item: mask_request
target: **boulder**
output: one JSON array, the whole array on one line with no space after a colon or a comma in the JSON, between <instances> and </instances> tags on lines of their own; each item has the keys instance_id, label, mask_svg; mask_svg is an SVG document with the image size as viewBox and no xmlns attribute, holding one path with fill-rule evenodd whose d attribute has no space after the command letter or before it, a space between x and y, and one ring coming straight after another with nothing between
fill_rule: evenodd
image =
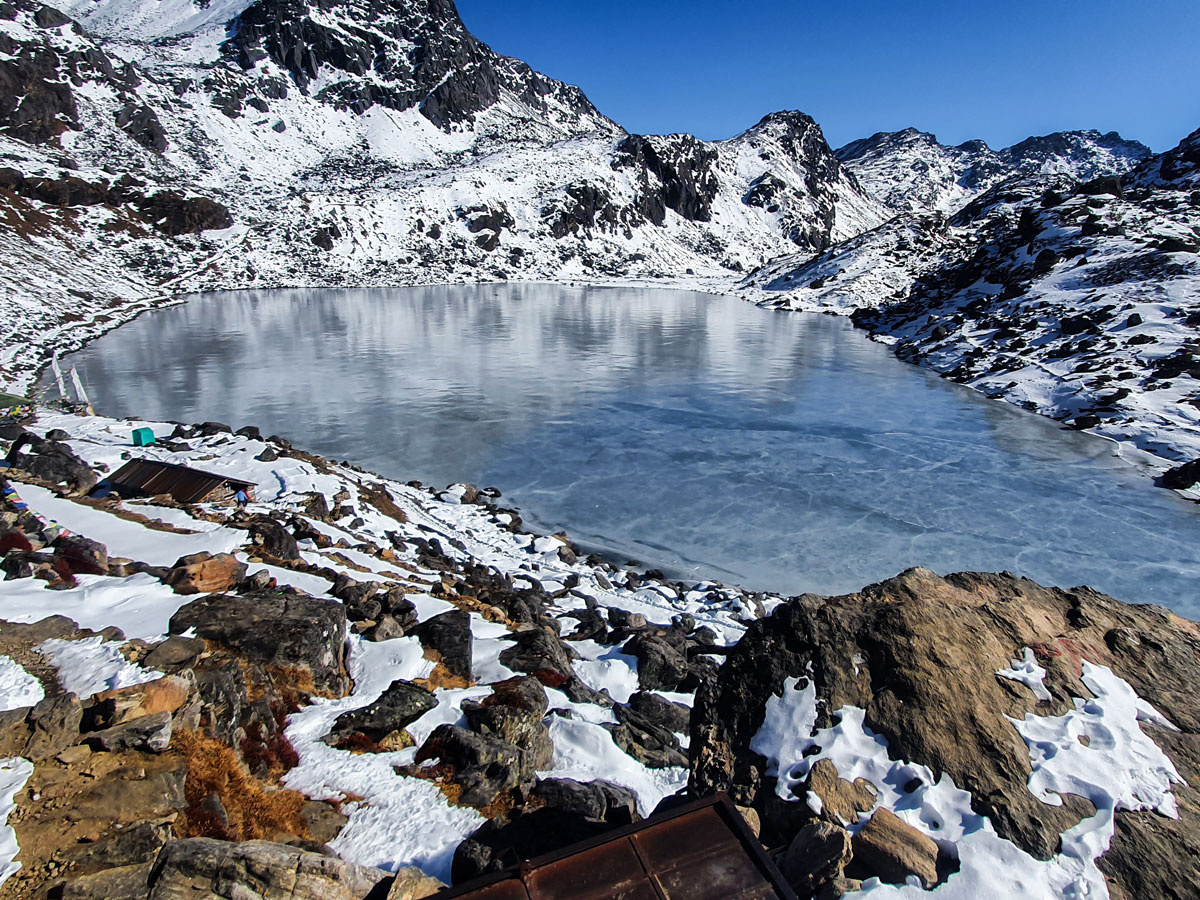
<instances>
[{"instance_id":1,"label":"boulder","mask_svg":"<svg viewBox=\"0 0 1200 900\"><path fill-rule=\"evenodd\" d=\"M426 875L420 869L410 866L403 866L396 872L386 896L386 900L421 900L434 895L446 887L441 881Z\"/></svg>"},{"instance_id":2,"label":"boulder","mask_svg":"<svg viewBox=\"0 0 1200 900\"><path fill-rule=\"evenodd\" d=\"M194 681L183 676L168 675L162 678L126 687L101 692L94 695L87 715L89 728L106 728L146 716L162 713L172 714L186 703L194 691Z\"/></svg>"},{"instance_id":3,"label":"boulder","mask_svg":"<svg viewBox=\"0 0 1200 900\"><path fill-rule=\"evenodd\" d=\"M630 695L627 706L644 720L673 733L686 733L689 725L691 710L682 704L669 701L657 694L650 692L640 691Z\"/></svg>"},{"instance_id":4,"label":"boulder","mask_svg":"<svg viewBox=\"0 0 1200 900\"><path fill-rule=\"evenodd\" d=\"M170 743L172 732L172 720L170 712L159 712L130 720L99 731L92 732L87 735L88 744L107 751L135 750L159 753L165 751Z\"/></svg>"},{"instance_id":5,"label":"boulder","mask_svg":"<svg viewBox=\"0 0 1200 900\"><path fill-rule=\"evenodd\" d=\"M921 832L906 823L885 807L875 811L867 823L854 837L852 843L855 866L861 866L885 882L901 884L911 875L917 876L927 890L937 883L937 844Z\"/></svg>"},{"instance_id":6,"label":"boulder","mask_svg":"<svg viewBox=\"0 0 1200 900\"><path fill-rule=\"evenodd\" d=\"M28 434L31 452L24 454L18 453L12 463L14 468L21 469L46 482L56 485L65 485L70 493L76 495L86 495L98 482L99 476L87 463L75 454L67 444L43 439Z\"/></svg>"},{"instance_id":7,"label":"boulder","mask_svg":"<svg viewBox=\"0 0 1200 900\"><path fill-rule=\"evenodd\" d=\"M496 738L479 734L457 726L448 724L437 727L418 750L414 762L436 759L449 769L449 780L461 788L459 803L480 808L488 806L501 794L532 780L533 772L522 749Z\"/></svg>"},{"instance_id":8,"label":"boulder","mask_svg":"<svg viewBox=\"0 0 1200 900\"><path fill-rule=\"evenodd\" d=\"M829 822L819 821L808 824L798 832L787 848L776 860L780 871L799 896L805 897L814 895L824 884L831 882L840 875L852 857L852 846L851 837L845 829Z\"/></svg>"},{"instance_id":9,"label":"boulder","mask_svg":"<svg viewBox=\"0 0 1200 900\"><path fill-rule=\"evenodd\" d=\"M344 666L344 650L346 623L344 607L335 601L281 593L248 598L221 594L205 597L181 607L170 619L169 630L174 635L193 629L195 636L221 646L248 661L286 671L294 687L328 696L343 696L350 685Z\"/></svg>"},{"instance_id":10,"label":"boulder","mask_svg":"<svg viewBox=\"0 0 1200 900\"><path fill-rule=\"evenodd\" d=\"M103 544L80 535L70 534L58 538L53 544L55 560L65 565L74 575L108 575L109 559L107 549Z\"/></svg>"},{"instance_id":11,"label":"boulder","mask_svg":"<svg viewBox=\"0 0 1200 900\"><path fill-rule=\"evenodd\" d=\"M61 695L44 698L30 709L27 720L31 733L22 755L36 763L52 758L65 749L79 741L83 712L79 698L73 692Z\"/></svg>"},{"instance_id":12,"label":"boulder","mask_svg":"<svg viewBox=\"0 0 1200 900\"><path fill-rule=\"evenodd\" d=\"M165 582L177 593L183 595L218 592L232 589L245 578L248 567L229 553L212 554L205 551L179 558L168 572Z\"/></svg>"},{"instance_id":13,"label":"boulder","mask_svg":"<svg viewBox=\"0 0 1200 900\"><path fill-rule=\"evenodd\" d=\"M193 897L226 897L241 900L272 900L277 897L292 900L361 900L391 876L381 869L357 865L326 854L311 852L287 845L264 841L228 842L205 838L190 838L169 842L159 853L149 877L147 900L180 900Z\"/></svg>"},{"instance_id":14,"label":"boulder","mask_svg":"<svg viewBox=\"0 0 1200 900\"><path fill-rule=\"evenodd\" d=\"M202 640L178 636L172 636L154 646L142 661L145 668L170 672L191 666L206 649Z\"/></svg>"},{"instance_id":15,"label":"boulder","mask_svg":"<svg viewBox=\"0 0 1200 900\"><path fill-rule=\"evenodd\" d=\"M662 690L675 691L689 674L689 665L685 649L667 639L661 629L657 633L645 632L635 635L622 647L625 653L635 656L638 661L638 681L642 691Z\"/></svg>"},{"instance_id":16,"label":"boulder","mask_svg":"<svg viewBox=\"0 0 1200 900\"><path fill-rule=\"evenodd\" d=\"M273 559L287 561L300 561L301 557L296 539L278 522L265 516L253 519L249 524L249 534L252 545L257 548L260 554Z\"/></svg>"},{"instance_id":17,"label":"boulder","mask_svg":"<svg viewBox=\"0 0 1200 900\"><path fill-rule=\"evenodd\" d=\"M618 723L605 725L612 735L615 743L626 753L651 768L662 768L688 765L688 758L675 734L649 716L643 714L631 706L617 703L613 707Z\"/></svg>"},{"instance_id":18,"label":"boulder","mask_svg":"<svg viewBox=\"0 0 1200 900\"><path fill-rule=\"evenodd\" d=\"M171 837L170 824L162 822L144 822L122 829L114 829L99 840L83 843L71 848L69 858L81 869L108 869L141 865L145 865L147 877L150 864L160 849ZM146 882L143 878L143 892Z\"/></svg>"},{"instance_id":19,"label":"boulder","mask_svg":"<svg viewBox=\"0 0 1200 900\"><path fill-rule=\"evenodd\" d=\"M166 817L185 808L187 804L184 791L187 769L182 760L178 760L176 768L151 774L132 766L122 770L123 777L108 776L88 783L84 791L76 795L63 814L67 821L76 822L88 819L99 819L125 824L135 824Z\"/></svg>"},{"instance_id":20,"label":"boulder","mask_svg":"<svg viewBox=\"0 0 1200 900\"><path fill-rule=\"evenodd\" d=\"M511 678L493 685L493 693L479 701L465 700L460 707L470 729L480 734L497 738L522 749L526 755L527 766L535 770L549 768L553 758L553 744L542 718L549 707L544 689L538 679L532 676Z\"/></svg>"},{"instance_id":21,"label":"boulder","mask_svg":"<svg viewBox=\"0 0 1200 900\"><path fill-rule=\"evenodd\" d=\"M417 625L413 632L427 652L427 656L431 656L441 663L450 675L469 683L472 678L471 664L473 640L469 614L461 610L451 610L433 617Z\"/></svg>"},{"instance_id":22,"label":"boulder","mask_svg":"<svg viewBox=\"0 0 1200 900\"><path fill-rule=\"evenodd\" d=\"M504 650L499 655L500 662L512 670L531 674L548 687L561 687L574 673L570 663L573 653L559 637L542 628L535 628L515 634L515 645Z\"/></svg>"},{"instance_id":23,"label":"boulder","mask_svg":"<svg viewBox=\"0 0 1200 900\"><path fill-rule=\"evenodd\" d=\"M821 816L831 822L844 827L856 824L859 819L859 813L871 811L875 805L877 793L873 785L864 779L856 779L853 783L840 778L835 764L830 759L821 759L814 764L809 774L808 789L820 798L822 806Z\"/></svg>"},{"instance_id":24,"label":"boulder","mask_svg":"<svg viewBox=\"0 0 1200 900\"><path fill-rule=\"evenodd\" d=\"M377 700L365 707L344 713L335 720L330 733L328 742L334 743L337 739L356 733L362 734L376 743L392 732L400 731L437 706L437 700L432 692L409 681L395 680Z\"/></svg>"},{"instance_id":25,"label":"boulder","mask_svg":"<svg viewBox=\"0 0 1200 900\"><path fill-rule=\"evenodd\" d=\"M789 810L804 810L803 791L791 803L776 798L774 781L762 777L763 758L749 748L763 721L768 698L781 695L785 679L815 678L819 703L818 728L833 726L831 711L847 706L864 709L864 725L887 742L889 757L929 767L971 794L973 812L987 817L997 833L1036 858L1048 859L1059 851L1062 834L1094 811L1086 801L1066 796L1061 806L1044 803L1029 790L1030 750L1012 723L1028 714L1059 715L1092 695L1081 679L1082 660L1108 667L1181 731L1177 732L1142 723L1188 783L1171 786L1181 809L1198 805L1191 779L1200 776L1200 757L1194 749L1200 718L1194 685L1200 681L1200 633L1195 625L1159 607L1124 604L1086 588L1051 589L1009 574L961 573L944 577L915 568L854 594L836 597L802 595L777 606L768 617L754 621L727 656L716 681L698 690L690 728L690 790L701 795L721 788L762 814L764 839L768 844L789 841L802 825ZM1200 879L1200 830L1189 817L1117 812L1117 834L1101 862L1114 886L1128 896L1170 896L1172 885ZM1010 668L1026 647L1032 649L1051 699L1040 702L1031 690L995 673Z\"/></svg>"},{"instance_id":26,"label":"boulder","mask_svg":"<svg viewBox=\"0 0 1200 900\"><path fill-rule=\"evenodd\" d=\"M551 778L537 781L529 795L539 806L598 820L604 820L607 810L607 799L604 793L597 785L566 778Z\"/></svg>"},{"instance_id":27,"label":"boulder","mask_svg":"<svg viewBox=\"0 0 1200 900\"><path fill-rule=\"evenodd\" d=\"M61 900L148 900L148 882L153 863L148 861L125 866L110 868L94 874L76 877L65 883L61 890Z\"/></svg>"}]
</instances>

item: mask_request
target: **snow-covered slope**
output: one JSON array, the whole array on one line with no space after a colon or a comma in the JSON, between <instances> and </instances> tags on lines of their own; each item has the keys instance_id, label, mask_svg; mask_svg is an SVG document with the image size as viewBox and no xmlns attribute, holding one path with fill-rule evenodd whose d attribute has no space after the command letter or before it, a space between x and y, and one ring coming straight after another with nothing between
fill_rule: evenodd
<instances>
[{"instance_id":1,"label":"snow-covered slope","mask_svg":"<svg viewBox=\"0 0 1200 900\"><path fill-rule=\"evenodd\" d=\"M688 135L630 136L596 110L579 89L549 79L472 38L449 2L410 3L367 0L333 6L299 1L201 4L186 0L83 0L69 4L78 21L27 0L18 0L0 26L9 90L0 110L0 150L8 159L0 210L10 222L1 248L15 272L3 310L16 329L6 345L9 384L21 384L42 355L41 336L52 330L60 346L112 324L159 296L219 287L318 284L378 284L491 279L648 279L677 274L726 283L770 257L797 251L810 254L882 222L888 213L840 165L812 119L796 111L773 114L730 141L702 142ZM56 328L70 312L69 337Z\"/></svg>"},{"instance_id":2,"label":"snow-covered slope","mask_svg":"<svg viewBox=\"0 0 1200 900\"><path fill-rule=\"evenodd\" d=\"M1166 153L1148 158L1122 176L1102 175L1081 182L1073 173L1052 172L1008 178L977 196L949 218L934 212L904 214L814 257L799 254L774 260L745 278L739 293L766 306L853 314L856 323L895 347L901 358L924 365L994 396L1121 442L1137 457L1140 450L1153 454L1152 466L1161 469L1200 457L1200 217L1196 189L1200 181L1200 131Z\"/></svg>"},{"instance_id":3,"label":"snow-covered slope","mask_svg":"<svg viewBox=\"0 0 1200 900\"><path fill-rule=\"evenodd\" d=\"M882 132L850 143L835 152L870 194L882 200L889 208L901 212L933 211L948 214L960 208L976 196L1004 180L1017 176L1041 174L1062 174L1080 180L1126 172L1150 156L1151 150L1138 142L1126 140L1114 131L1103 135L1093 130L1061 132L1030 138L996 152L979 139L954 146L941 145L934 135L911 128L896 132Z\"/></svg>"},{"instance_id":4,"label":"snow-covered slope","mask_svg":"<svg viewBox=\"0 0 1200 900\"><path fill-rule=\"evenodd\" d=\"M1189 387L1176 381L1170 404L1161 387L1116 417L1059 362L1097 349L1053 340L1005 345L1050 307L1064 320L1103 306L1158 304L1139 315L1168 329L1155 349L1186 352L1195 335L1193 271L1195 136L1160 157L1114 133L1063 132L993 151L979 141L950 148L915 130L873 136L832 152L813 119L799 112L776 112L729 141L703 142L689 135L631 136L596 110L579 89L542 76L471 37L449 1L356 0L334 5L311 0L67 0L67 14L30 0L0 6L0 250L8 266L1 301L0 382L25 389L50 348L67 349L151 306L192 291L253 286L372 285L512 279L660 283L732 291L770 305L846 312L885 306L879 317L858 318L911 357L1054 416L1100 415L1104 431L1175 459L1194 455ZM988 310L1003 303L1000 338L952 338L958 307ZM995 385L980 373L999 370L999 355L1042 374ZM1076 190L1077 182L1123 174L1126 194L1105 199L1104 186ZM1067 260L1085 256L1103 272L1053 281ZM1045 272L1035 260L1044 248L1060 259ZM1116 356L1087 365L1118 367ZM1157 358L1140 343L1136 359Z\"/></svg>"}]
</instances>

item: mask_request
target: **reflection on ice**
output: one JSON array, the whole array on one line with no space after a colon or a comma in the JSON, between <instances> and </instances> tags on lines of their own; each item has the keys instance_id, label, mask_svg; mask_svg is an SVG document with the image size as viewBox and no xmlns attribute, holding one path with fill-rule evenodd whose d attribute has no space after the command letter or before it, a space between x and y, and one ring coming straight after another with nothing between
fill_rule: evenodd
<instances>
[{"instance_id":1,"label":"reflection on ice","mask_svg":"<svg viewBox=\"0 0 1200 900\"><path fill-rule=\"evenodd\" d=\"M1008 569L1054 585L1089 584L1130 601L1158 602L1198 616L1200 509L1154 487L1113 456L1113 445L992 401L901 362L836 318L767 312L735 300L659 289L600 289L537 285L505 285L350 291L305 290L214 295L153 313L102 338L75 358L101 411L194 421L214 419L285 434L301 445L396 476L441 484L463 480L495 485L536 525L656 566L780 591L846 592L918 563L939 571Z\"/></svg>"}]
</instances>

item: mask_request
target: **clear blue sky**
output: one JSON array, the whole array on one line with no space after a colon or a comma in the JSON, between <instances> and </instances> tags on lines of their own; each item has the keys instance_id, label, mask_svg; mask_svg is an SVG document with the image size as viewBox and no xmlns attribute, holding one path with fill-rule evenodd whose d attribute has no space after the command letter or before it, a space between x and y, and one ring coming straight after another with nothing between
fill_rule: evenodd
<instances>
[{"instance_id":1,"label":"clear blue sky","mask_svg":"<svg viewBox=\"0 0 1200 900\"><path fill-rule=\"evenodd\" d=\"M500 52L521 58L548 75L581 86L598 108L630 131L645 133L687 131L708 139L731 137L771 111L793 107L813 115L834 147L875 132L912 126L935 133L946 144L980 137L997 149L1034 134L1078 128L1116 130L1161 152L1200 126L1200 0L859 0L852 2L797 0L675 0L456 0L468 29Z\"/></svg>"}]
</instances>

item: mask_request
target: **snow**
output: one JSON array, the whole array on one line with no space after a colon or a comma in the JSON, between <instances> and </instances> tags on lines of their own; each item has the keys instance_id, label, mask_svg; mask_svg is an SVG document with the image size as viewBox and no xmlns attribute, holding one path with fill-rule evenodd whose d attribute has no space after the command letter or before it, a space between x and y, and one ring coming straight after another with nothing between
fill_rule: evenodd
<instances>
[{"instance_id":1,"label":"snow","mask_svg":"<svg viewBox=\"0 0 1200 900\"><path fill-rule=\"evenodd\" d=\"M1047 671L1036 663L1033 650L1026 646L1021 659L1013 661L1010 668L1000 670L996 673L1001 677L1019 682L1029 687L1039 701L1052 701L1052 696L1043 683Z\"/></svg>"},{"instance_id":2,"label":"snow","mask_svg":"<svg viewBox=\"0 0 1200 900\"><path fill-rule=\"evenodd\" d=\"M139 574L125 578L98 576L77 576L78 586L67 590L49 590L44 582L34 579L22 579L0 582L0 619L21 623L33 623L53 614L65 615L83 627L98 631L110 626L118 627L129 639L161 640L167 633L171 615L191 598L178 595L151 575Z\"/></svg>"},{"instance_id":3,"label":"snow","mask_svg":"<svg viewBox=\"0 0 1200 900\"><path fill-rule=\"evenodd\" d=\"M114 641L106 641L102 635L74 640L48 639L34 649L48 658L58 671L58 680L65 691L74 693L84 700L98 692L131 686L162 678L164 673L146 669L125 659L121 652L121 643Z\"/></svg>"},{"instance_id":4,"label":"snow","mask_svg":"<svg viewBox=\"0 0 1200 900\"><path fill-rule=\"evenodd\" d=\"M197 534L184 534L148 529L140 523L124 520L106 511L57 497L46 489L33 485L21 485L19 492L31 508L70 530L105 544L111 557L124 557L157 566L172 566L180 557L203 551L214 553L229 552L246 542L246 532L214 525L204 520L193 520L187 527L196 530Z\"/></svg>"},{"instance_id":5,"label":"snow","mask_svg":"<svg viewBox=\"0 0 1200 900\"><path fill-rule=\"evenodd\" d=\"M0 711L32 706L44 698L44 690L40 681L26 671L23 667L7 656L0 655Z\"/></svg>"},{"instance_id":6,"label":"snow","mask_svg":"<svg viewBox=\"0 0 1200 900\"><path fill-rule=\"evenodd\" d=\"M8 823L8 817L16 808L15 796L22 790L34 770L33 764L24 758L15 757L0 760L0 820L3 824L0 828L0 885L20 869L22 864L15 861L19 848L15 831Z\"/></svg>"},{"instance_id":7,"label":"snow","mask_svg":"<svg viewBox=\"0 0 1200 900\"><path fill-rule=\"evenodd\" d=\"M316 699L312 705L289 717L286 735L299 754L301 762L284 776L285 785L315 799L344 799L351 794L364 799L341 804L350 821L329 846L346 860L393 870L404 865L417 865L428 874L448 882L453 849L484 821L475 810L450 806L435 785L426 780L396 775L392 766L411 763L415 751L355 754L330 747L320 741L341 713L371 704L394 680L424 677L432 668L416 638L402 638L374 643L350 637L350 670L355 682L353 694L339 700Z\"/></svg>"},{"instance_id":8,"label":"snow","mask_svg":"<svg viewBox=\"0 0 1200 900\"><path fill-rule=\"evenodd\" d=\"M662 799L675 793L687 785L687 768L677 767L650 769L618 749L607 729L591 722L554 716L549 728L554 747L553 767L537 774L541 777L571 778L582 781L605 779L636 792L639 813L644 816L649 814Z\"/></svg>"},{"instance_id":9,"label":"snow","mask_svg":"<svg viewBox=\"0 0 1200 900\"><path fill-rule=\"evenodd\" d=\"M1037 860L997 834L989 820L971 810L971 794L958 788L947 774L936 780L928 766L890 759L886 739L864 726L864 710L847 705L836 711L837 726L815 729L819 701L812 679L787 678L782 695L769 698L763 723L750 748L768 757L768 774L779 776L777 792L785 800L802 799L795 794L818 759L831 759L843 779L865 778L877 789L876 808L887 808L957 857L961 867L934 890L938 897L971 899L983 897L1041 900L1046 897L1108 898L1107 884L1094 862L1108 847L1114 832L1116 809L1151 810L1170 817L1177 816L1170 785L1183 782L1171 762L1139 726L1139 720L1162 720L1126 683L1107 668L1084 662L1083 681L1096 698L1075 700L1075 709L1059 717L1032 716L1012 723L1029 747L1032 768L1028 789L1045 802L1057 805L1063 792L1079 794L1096 805L1096 813L1062 834L1062 851L1047 861ZM918 886L885 884L870 878L860 893L874 897L923 897L928 893ZM871 817L868 811L847 828L855 832ZM915 778L921 784L913 791L904 790Z\"/></svg>"}]
</instances>

